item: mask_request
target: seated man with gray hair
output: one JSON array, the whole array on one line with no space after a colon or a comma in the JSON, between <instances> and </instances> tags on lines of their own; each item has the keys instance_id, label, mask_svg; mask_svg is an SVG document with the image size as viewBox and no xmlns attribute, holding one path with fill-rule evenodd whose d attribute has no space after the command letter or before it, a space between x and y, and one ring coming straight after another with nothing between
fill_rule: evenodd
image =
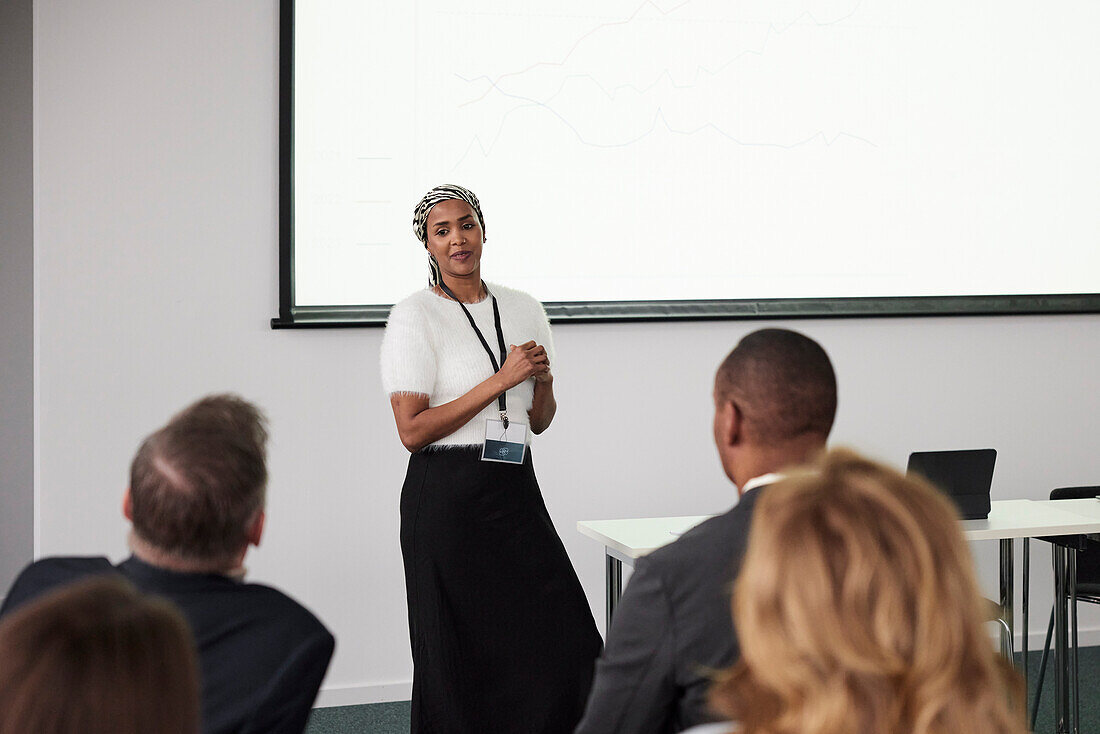
<instances>
[{"instance_id":1,"label":"seated man with gray hair","mask_svg":"<svg viewBox=\"0 0 1100 734\"><path fill-rule=\"evenodd\" d=\"M253 405L234 395L209 396L186 408L144 441L134 459L122 510L132 525L130 537L131 557L115 566L105 557L58 557L41 559L25 569L15 581L0 610L0 616L54 588L97 574L120 574L141 591L167 599L179 608L194 634L200 664L203 731L208 734L259 732L301 734L334 650L334 637L308 610L283 593L268 586L244 582L244 559L249 547L260 543L265 517L267 431L263 414Z\"/></svg>"}]
</instances>

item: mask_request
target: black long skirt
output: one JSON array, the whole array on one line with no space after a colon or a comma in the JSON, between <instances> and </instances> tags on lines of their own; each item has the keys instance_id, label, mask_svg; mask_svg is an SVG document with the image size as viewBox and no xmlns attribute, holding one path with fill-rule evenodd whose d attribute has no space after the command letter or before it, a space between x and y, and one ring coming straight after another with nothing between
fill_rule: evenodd
<instances>
[{"instance_id":1,"label":"black long skirt","mask_svg":"<svg viewBox=\"0 0 1100 734\"><path fill-rule=\"evenodd\" d=\"M534 474L529 450L522 466L479 461L479 447L424 450L411 456L401 498L401 544L405 569L413 663L412 734L465 733L509 734L515 733L562 734L572 731L582 715L601 643L591 612L574 570L551 521Z\"/></svg>"}]
</instances>

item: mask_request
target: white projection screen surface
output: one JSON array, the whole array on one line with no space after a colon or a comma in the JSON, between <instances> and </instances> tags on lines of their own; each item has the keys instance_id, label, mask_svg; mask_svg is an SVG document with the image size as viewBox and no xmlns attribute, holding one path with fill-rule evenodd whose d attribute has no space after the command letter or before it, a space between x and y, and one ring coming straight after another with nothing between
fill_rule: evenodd
<instances>
[{"instance_id":1,"label":"white projection screen surface","mask_svg":"<svg viewBox=\"0 0 1100 734\"><path fill-rule=\"evenodd\" d=\"M561 0L552 4L496 0L376 2L357 0L283 0L283 63L283 175L293 197L283 196L283 321L331 310L353 320L382 321L389 306L427 282L426 254L410 228L413 207L423 193L439 183L459 183L479 194L487 222L482 275L563 307L551 315L622 315L641 302L650 314L676 315L676 304L741 304L823 302L864 299L885 312L930 299L950 313L953 297L1010 297L1007 303L1054 303L1069 295L1069 310L1098 310L1100 270L1100 1L980 2L969 0ZM288 43L292 48L291 84L287 84Z\"/></svg>"}]
</instances>

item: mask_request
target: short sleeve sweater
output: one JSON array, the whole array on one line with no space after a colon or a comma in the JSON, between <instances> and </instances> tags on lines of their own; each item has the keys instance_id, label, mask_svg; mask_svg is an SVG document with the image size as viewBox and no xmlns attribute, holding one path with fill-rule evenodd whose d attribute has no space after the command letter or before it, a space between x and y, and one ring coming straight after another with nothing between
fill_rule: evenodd
<instances>
[{"instance_id":1,"label":"short sleeve sweater","mask_svg":"<svg viewBox=\"0 0 1100 734\"><path fill-rule=\"evenodd\" d=\"M381 348L381 372L383 387L387 394L403 393L428 395L430 408L456 400L494 373L489 357L458 303L440 296L427 288L413 294L393 307L389 316ZM532 340L545 347L552 364L554 360L554 350L548 320L540 302L523 292L487 282L488 289L497 298L506 348ZM498 404L494 401L467 424L431 446L462 446L479 445L484 441L485 420L499 418ZM507 408L510 419L525 423L533 401L534 383L533 377L507 391ZM491 297L466 306L499 361Z\"/></svg>"}]
</instances>

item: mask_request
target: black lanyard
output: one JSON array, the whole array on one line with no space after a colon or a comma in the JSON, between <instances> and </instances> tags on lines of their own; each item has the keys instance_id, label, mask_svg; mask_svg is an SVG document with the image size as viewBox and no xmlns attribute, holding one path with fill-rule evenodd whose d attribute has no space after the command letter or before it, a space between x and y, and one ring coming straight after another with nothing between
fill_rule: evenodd
<instances>
[{"instance_id":1,"label":"black lanyard","mask_svg":"<svg viewBox=\"0 0 1100 734\"><path fill-rule=\"evenodd\" d=\"M500 351L500 363L496 358L486 339L477 325L472 315L461 300L457 298L447 285L440 279L439 285L443 292L459 304L489 357L495 373L499 371L507 358L507 350L503 334L497 299L482 282L487 294L492 300L495 327ZM504 428L508 428L509 423L506 411L506 391L498 395L498 407Z\"/></svg>"}]
</instances>

